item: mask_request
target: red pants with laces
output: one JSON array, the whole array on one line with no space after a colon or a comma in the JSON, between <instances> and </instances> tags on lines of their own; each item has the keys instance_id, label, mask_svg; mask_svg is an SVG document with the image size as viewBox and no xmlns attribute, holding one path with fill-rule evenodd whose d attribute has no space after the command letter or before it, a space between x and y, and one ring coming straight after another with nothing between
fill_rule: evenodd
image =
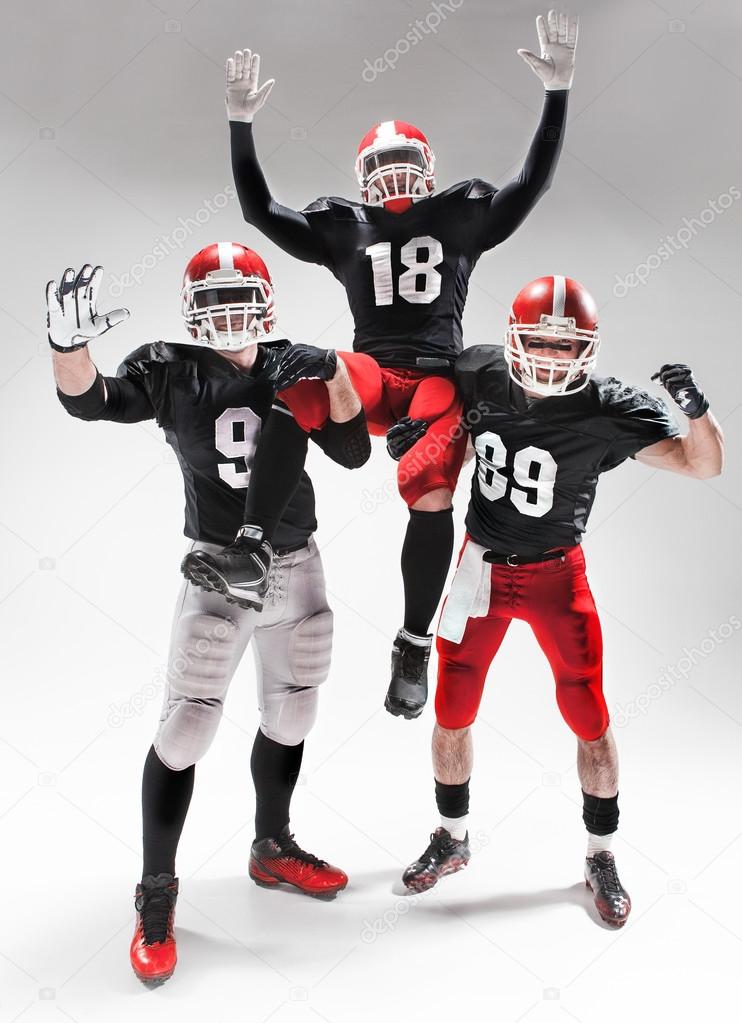
<instances>
[{"instance_id":1,"label":"red pants with laces","mask_svg":"<svg viewBox=\"0 0 742 1023\"><path fill-rule=\"evenodd\" d=\"M604 734L610 721L602 690L602 635L597 611L585 574L584 553L579 545L567 549L565 561L551 561L524 566L490 565L480 560L484 550L467 537L459 559L459 566L441 615L437 640L439 663L435 706L438 725L449 730L468 727L476 718L487 673L513 618L527 622L550 663L556 686L556 699L563 718L575 734L583 740L595 740Z\"/></svg>"},{"instance_id":2,"label":"red pants with laces","mask_svg":"<svg viewBox=\"0 0 742 1023\"><path fill-rule=\"evenodd\" d=\"M364 408L370 434L383 436L398 419L406 415L428 420L431 424L427 432L399 461L397 475L400 494L410 507L428 492L445 487L454 491L464 456L467 436L461 424L462 405L452 380L418 370L383 368L370 356L360 353L339 352ZM306 431L321 428L329 416L329 396L325 384L318 380L303 380L280 394L281 398L291 410L298 424Z\"/></svg>"}]
</instances>

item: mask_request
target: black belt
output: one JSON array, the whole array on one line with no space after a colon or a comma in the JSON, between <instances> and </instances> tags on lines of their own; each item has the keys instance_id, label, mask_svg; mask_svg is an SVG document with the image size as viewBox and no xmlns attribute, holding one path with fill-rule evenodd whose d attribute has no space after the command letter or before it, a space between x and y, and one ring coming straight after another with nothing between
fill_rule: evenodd
<instances>
[{"instance_id":1,"label":"black belt","mask_svg":"<svg viewBox=\"0 0 742 1023\"><path fill-rule=\"evenodd\" d=\"M565 550L559 549L532 556L523 556L516 554L503 554L489 550L483 555L483 559L486 563L507 565L513 567L557 560L565 561L566 555Z\"/></svg>"},{"instance_id":2,"label":"black belt","mask_svg":"<svg viewBox=\"0 0 742 1023\"><path fill-rule=\"evenodd\" d=\"M434 368L451 368L453 364L452 360L444 357L432 357L422 356L415 359L416 366L421 369Z\"/></svg>"}]
</instances>

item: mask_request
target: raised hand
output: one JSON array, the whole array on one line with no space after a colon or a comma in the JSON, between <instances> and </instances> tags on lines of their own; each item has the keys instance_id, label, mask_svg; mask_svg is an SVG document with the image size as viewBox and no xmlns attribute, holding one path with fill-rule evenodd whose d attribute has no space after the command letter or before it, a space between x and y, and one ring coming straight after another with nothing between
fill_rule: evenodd
<instances>
[{"instance_id":1,"label":"raised hand","mask_svg":"<svg viewBox=\"0 0 742 1023\"><path fill-rule=\"evenodd\" d=\"M233 57L228 58L226 62L226 106L229 120L251 123L255 114L265 103L276 80L270 79L258 88L260 65L260 56L248 49L236 51Z\"/></svg>"},{"instance_id":2,"label":"raised hand","mask_svg":"<svg viewBox=\"0 0 742 1023\"><path fill-rule=\"evenodd\" d=\"M76 275L72 268L66 269L59 284L50 280L46 286L48 339L52 349L61 352L71 352L86 346L90 340L99 336L129 317L129 311L124 308L114 309L107 313L97 313L97 302L103 276L103 268L86 263Z\"/></svg>"},{"instance_id":3,"label":"raised hand","mask_svg":"<svg viewBox=\"0 0 742 1023\"><path fill-rule=\"evenodd\" d=\"M546 21L540 14L537 18L537 29L541 51L541 57L526 49L518 49L518 53L538 76L543 83L547 91L566 90L571 87L574 73L575 55L578 31L578 18L551 9L548 13Z\"/></svg>"},{"instance_id":4,"label":"raised hand","mask_svg":"<svg viewBox=\"0 0 742 1023\"><path fill-rule=\"evenodd\" d=\"M654 381L658 380L682 411L691 419L697 419L704 415L709 408L709 404L703 392L696 381L689 366L685 364L666 364L650 378Z\"/></svg>"}]
</instances>

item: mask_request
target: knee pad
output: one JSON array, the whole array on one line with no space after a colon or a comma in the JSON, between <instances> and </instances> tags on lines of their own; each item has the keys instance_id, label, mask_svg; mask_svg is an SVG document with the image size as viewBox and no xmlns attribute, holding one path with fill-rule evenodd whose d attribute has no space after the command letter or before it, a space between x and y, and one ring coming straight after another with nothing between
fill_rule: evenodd
<instances>
[{"instance_id":1,"label":"knee pad","mask_svg":"<svg viewBox=\"0 0 742 1023\"><path fill-rule=\"evenodd\" d=\"M319 700L319 694L316 687L291 687L282 691L269 692L264 694L260 726L262 731L268 738L287 746L295 746L304 740L311 730L316 720Z\"/></svg>"},{"instance_id":2,"label":"knee pad","mask_svg":"<svg viewBox=\"0 0 742 1023\"><path fill-rule=\"evenodd\" d=\"M183 624L181 634L187 638L171 653L167 676L168 686L158 731L154 745L160 759L173 770L181 770L198 761L207 751L216 733L222 714L224 699L231 680L238 629L230 619L217 615L199 613Z\"/></svg>"},{"instance_id":3,"label":"knee pad","mask_svg":"<svg viewBox=\"0 0 742 1023\"><path fill-rule=\"evenodd\" d=\"M311 687L317 686L325 681L329 673L331 659L333 632L333 615L332 610L326 609L301 621L294 629L289 642L289 662L292 675L298 687Z\"/></svg>"}]
</instances>

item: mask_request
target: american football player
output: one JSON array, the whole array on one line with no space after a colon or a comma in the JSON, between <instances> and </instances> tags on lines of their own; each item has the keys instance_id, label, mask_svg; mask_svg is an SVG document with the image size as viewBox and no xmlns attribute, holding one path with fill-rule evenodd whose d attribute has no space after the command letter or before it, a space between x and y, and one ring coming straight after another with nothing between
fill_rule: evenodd
<instances>
[{"instance_id":1,"label":"american football player","mask_svg":"<svg viewBox=\"0 0 742 1023\"><path fill-rule=\"evenodd\" d=\"M723 434L688 366L668 363L655 375L688 418L689 430L682 438L662 400L613 378L593 375L600 343L595 302L582 285L569 278L550 275L525 285L513 303L504 347L484 344L465 349L455 368L476 461L466 522L467 533L456 572L440 618L437 639L439 662L433 752L436 800L441 820L423 854L405 870L403 881L410 890L421 891L466 865L470 856L467 827L473 751L471 729L477 714L487 673L513 618L528 622L553 671L558 709L578 740L577 767L583 794L583 819L589 834L584 876L601 918L611 926L623 926L632 904L619 879L610 843L618 825L618 761L602 687L602 644L600 622L586 576L581 540L595 495L599 475L631 457L648 465L699 479L712 478L722 470Z\"/></svg>"},{"instance_id":2,"label":"american football player","mask_svg":"<svg viewBox=\"0 0 742 1023\"><path fill-rule=\"evenodd\" d=\"M364 405L371 433L382 435L397 421L408 416L427 436L400 459L397 477L400 494L410 509L401 560L405 600L404 620L392 647L392 677L385 703L390 713L408 718L419 717L427 697L427 665L432 639L428 630L441 596L453 548L452 497L466 446L466 434L460 427L461 404L453 382L453 364L462 347L461 320L471 272L482 253L509 238L549 187L561 150L577 38L577 20L553 11L537 20L540 55L518 50L546 88L541 118L520 174L501 189L478 178L436 192L434 153L423 131L402 120L388 120L375 125L360 142L355 166L362 202L324 196L298 212L280 204L271 194L256 155L252 123L273 88L273 80L259 84L260 56L245 49L227 61L227 105L235 182L245 219L291 255L327 267L345 287L355 325L353 352L336 353L308 345L292 349L283 362L279 386L298 384L285 400L304 431L319 428L329 415L325 382L344 364ZM231 586L249 604L263 587L275 525L302 469L301 457L278 452L282 442L280 423L266 430L264 450L256 466L245 513L246 530L220 554L187 559L183 569L218 587ZM271 472L262 473L263 457Z\"/></svg>"},{"instance_id":3,"label":"american football player","mask_svg":"<svg viewBox=\"0 0 742 1023\"><path fill-rule=\"evenodd\" d=\"M346 873L300 848L289 829L289 805L302 761L304 741L316 718L319 686L328 676L334 619L327 603L322 563L313 536L316 527L314 495L310 479L304 472L276 530L276 547L262 616L228 602L229 594L207 592L185 581L177 600L171 636L166 692L157 733L145 761L142 789L144 858L142 878L136 889L137 922L130 953L134 971L145 984L163 983L176 966L174 914L178 888L174 859L193 790L196 762L206 753L216 733L230 682L251 639L256 663L260 722L250 760L256 792L256 830L248 870L255 883L271 888L285 881L310 895L329 897L346 887ZM263 425L276 401L275 372L290 343L268 337L275 326L274 287L259 254L237 243L219 242L196 253L186 268L182 291L182 314L191 341L187 344L158 342L141 346L124 360L115 376L102 376L90 356L88 343L129 317L125 308L99 314L96 304L104 270L87 265L47 284L48 326L59 398L66 411L80 419L132 423L155 419L175 453L183 474L185 493L185 530L190 550L219 550L240 525L251 468ZM331 420L314 438L334 460L353 469L371 454L364 412L346 374L327 383Z\"/></svg>"}]
</instances>

